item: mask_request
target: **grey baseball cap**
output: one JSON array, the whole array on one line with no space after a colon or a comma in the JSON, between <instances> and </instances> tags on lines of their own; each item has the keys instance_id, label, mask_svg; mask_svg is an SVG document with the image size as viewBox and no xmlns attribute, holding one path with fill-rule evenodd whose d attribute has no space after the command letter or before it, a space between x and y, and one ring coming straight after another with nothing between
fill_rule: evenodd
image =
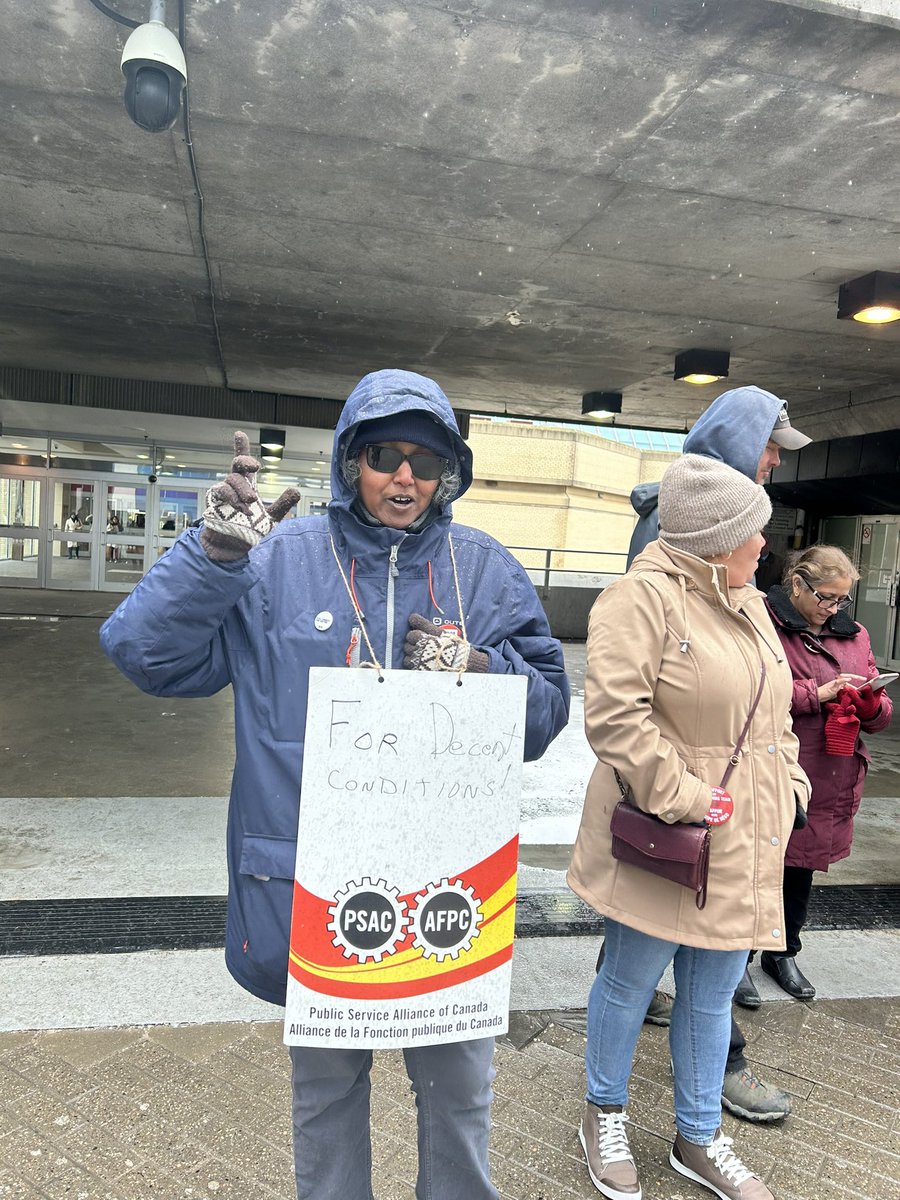
<instances>
[{"instance_id":1,"label":"grey baseball cap","mask_svg":"<svg viewBox=\"0 0 900 1200\"><path fill-rule=\"evenodd\" d=\"M789 450L798 450L811 443L812 439L793 427L789 419L787 404L784 403L780 411L773 428L770 437L779 447Z\"/></svg>"}]
</instances>

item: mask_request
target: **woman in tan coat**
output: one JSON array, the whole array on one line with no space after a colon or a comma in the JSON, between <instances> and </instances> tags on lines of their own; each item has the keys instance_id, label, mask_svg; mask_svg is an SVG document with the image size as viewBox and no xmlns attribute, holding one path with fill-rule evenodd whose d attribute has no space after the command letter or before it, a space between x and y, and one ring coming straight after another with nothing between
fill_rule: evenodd
<instances>
[{"instance_id":1,"label":"woman in tan coat","mask_svg":"<svg viewBox=\"0 0 900 1200\"><path fill-rule=\"evenodd\" d=\"M760 592L750 586L771 508L763 488L717 460L686 454L666 470L659 491L660 534L635 561L627 575L600 594L591 614L585 687L585 732L599 759L589 784L569 877L571 888L605 917L606 954L591 991L588 1010L587 1101L580 1134L593 1183L609 1200L640 1200L641 1190L625 1132L628 1077L643 1016L666 965L674 960L676 994L669 1037L675 1077L676 1138L669 1164L725 1200L772 1200L770 1190L740 1162L720 1128L722 1087L729 1041L732 996L752 948L784 949L782 879L784 852L797 812L808 801L808 781L797 763L798 745L790 724L791 676ZM636 806L666 821L712 824L708 898L700 910L693 891L612 858L610 820L621 795L615 771L630 788ZM712 788L720 783L762 681L760 698L728 785L729 800L714 813Z\"/></svg>"}]
</instances>

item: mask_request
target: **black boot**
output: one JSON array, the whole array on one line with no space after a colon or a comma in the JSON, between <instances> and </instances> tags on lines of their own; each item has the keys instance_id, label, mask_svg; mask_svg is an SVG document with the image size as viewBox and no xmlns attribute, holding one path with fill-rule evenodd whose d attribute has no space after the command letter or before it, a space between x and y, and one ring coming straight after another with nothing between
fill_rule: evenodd
<instances>
[{"instance_id":1,"label":"black boot","mask_svg":"<svg viewBox=\"0 0 900 1200\"><path fill-rule=\"evenodd\" d=\"M762 1003L761 998L749 975L748 969L745 968L744 974L735 991L733 999L737 1005L750 1009L757 1009Z\"/></svg>"},{"instance_id":2,"label":"black boot","mask_svg":"<svg viewBox=\"0 0 900 1200\"><path fill-rule=\"evenodd\" d=\"M763 970L786 992L794 998L800 1000L812 1000L817 992L814 987L801 972L793 956L764 951L759 962Z\"/></svg>"}]
</instances>

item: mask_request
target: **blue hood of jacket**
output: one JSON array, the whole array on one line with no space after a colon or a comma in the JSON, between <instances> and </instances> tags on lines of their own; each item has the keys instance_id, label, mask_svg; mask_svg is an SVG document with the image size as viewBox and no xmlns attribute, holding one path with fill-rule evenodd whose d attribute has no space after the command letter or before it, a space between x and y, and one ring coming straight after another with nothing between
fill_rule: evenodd
<instances>
[{"instance_id":1,"label":"blue hood of jacket","mask_svg":"<svg viewBox=\"0 0 900 1200\"><path fill-rule=\"evenodd\" d=\"M769 439L783 404L782 400L773 394L753 385L727 391L716 399L694 424L683 445L683 453L698 454L719 460L739 471L755 482L760 458ZM631 492L631 503L639 518L633 531L626 562L629 568L638 553L658 537L658 504L659 482L638 484Z\"/></svg>"},{"instance_id":2,"label":"blue hood of jacket","mask_svg":"<svg viewBox=\"0 0 900 1200\"><path fill-rule=\"evenodd\" d=\"M359 424L401 412L423 410L450 433L460 469L461 485L456 496L462 495L472 483L472 452L462 438L448 398L433 380L415 373L396 369L386 369L368 374L354 387L343 408L336 428L331 470L332 507L348 510L356 497L356 491L346 483L342 469L345 450ZM449 512L449 504L445 504L442 511Z\"/></svg>"},{"instance_id":3,"label":"blue hood of jacket","mask_svg":"<svg viewBox=\"0 0 900 1200\"><path fill-rule=\"evenodd\" d=\"M746 386L727 391L718 397L695 423L686 438L683 447L684 454L699 454L719 460L739 471L755 482L759 461L771 434L784 401L773 394L754 386Z\"/></svg>"}]
</instances>

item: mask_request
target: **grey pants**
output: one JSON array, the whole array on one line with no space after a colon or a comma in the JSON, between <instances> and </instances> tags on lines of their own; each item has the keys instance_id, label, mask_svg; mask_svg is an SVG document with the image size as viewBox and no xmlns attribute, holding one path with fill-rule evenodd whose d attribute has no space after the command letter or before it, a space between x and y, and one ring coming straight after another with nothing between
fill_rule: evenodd
<instances>
[{"instance_id":1,"label":"grey pants","mask_svg":"<svg viewBox=\"0 0 900 1200\"><path fill-rule=\"evenodd\" d=\"M490 1184L488 1154L494 1038L406 1049L403 1056L416 1099L418 1126L418 1155L417 1200L498 1200L498 1191ZM369 1109L371 1050L291 1047L293 1100L292 1105L297 1200L373 1200Z\"/></svg>"}]
</instances>

